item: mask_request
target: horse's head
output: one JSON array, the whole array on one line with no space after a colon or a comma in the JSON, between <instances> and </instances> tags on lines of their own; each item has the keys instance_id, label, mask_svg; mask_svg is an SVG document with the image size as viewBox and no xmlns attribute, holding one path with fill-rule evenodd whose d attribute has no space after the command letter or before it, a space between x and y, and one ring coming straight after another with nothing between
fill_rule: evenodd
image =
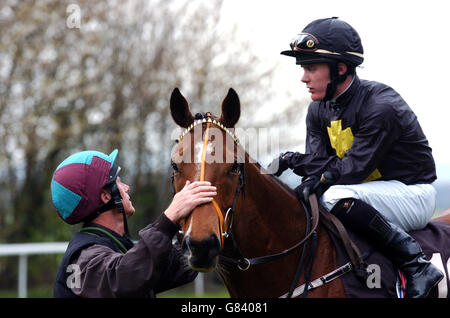
<instances>
[{"instance_id":1,"label":"horse's head","mask_svg":"<svg viewBox=\"0 0 450 318\"><path fill-rule=\"evenodd\" d=\"M230 221L226 216L227 210L234 205L236 189L242 183L242 159L238 154L237 139L232 131L240 116L240 104L238 94L231 88L222 103L222 115L218 118L213 116L209 113L192 115L188 103L176 88L172 93L170 101L171 114L175 122L184 129L178 140L172 156L172 165L174 172L173 179L175 191L179 192L187 181L210 181L217 189L217 195L213 202L199 206L181 223L184 234L183 247L188 256L190 266L197 271L210 271L214 269L217 263L218 255L223 247L223 234L228 228Z\"/></svg>"}]
</instances>

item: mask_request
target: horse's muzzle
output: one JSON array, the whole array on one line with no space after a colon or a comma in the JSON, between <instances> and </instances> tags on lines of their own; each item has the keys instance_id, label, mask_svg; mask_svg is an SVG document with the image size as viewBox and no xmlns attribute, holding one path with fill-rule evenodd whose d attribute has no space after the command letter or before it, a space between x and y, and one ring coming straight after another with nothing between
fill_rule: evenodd
<instances>
[{"instance_id":1,"label":"horse's muzzle","mask_svg":"<svg viewBox=\"0 0 450 318\"><path fill-rule=\"evenodd\" d=\"M189 235L185 236L182 244L183 252L187 255L189 263L192 269L201 272L209 272L214 270L217 264L217 257L220 252L220 242L215 234L211 234L210 236L205 239L200 241L191 239Z\"/></svg>"}]
</instances>

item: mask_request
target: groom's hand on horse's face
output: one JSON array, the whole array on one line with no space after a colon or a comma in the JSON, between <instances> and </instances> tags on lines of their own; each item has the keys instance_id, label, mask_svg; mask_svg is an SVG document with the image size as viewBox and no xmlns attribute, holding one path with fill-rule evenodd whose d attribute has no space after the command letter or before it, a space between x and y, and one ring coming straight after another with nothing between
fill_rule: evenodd
<instances>
[{"instance_id":1,"label":"groom's hand on horse's face","mask_svg":"<svg viewBox=\"0 0 450 318\"><path fill-rule=\"evenodd\" d=\"M170 205L164 213L171 221L175 223L189 215L193 209L199 205L213 201L212 200L216 194L217 196L216 187L212 186L210 182L206 181L198 181L191 183L187 180L183 189L177 193L175 195Z\"/></svg>"},{"instance_id":2,"label":"groom's hand on horse's face","mask_svg":"<svg viewBox=\"0 0 450 318\"><path fill-rule=\"evenodd\" d=\"M289 168L288 163L290 156L292 156L293 152L284 152L286 153L281 153L271 162L267 168L269 172L278 177L286 170Z\"/></svg>"}]
</instances>

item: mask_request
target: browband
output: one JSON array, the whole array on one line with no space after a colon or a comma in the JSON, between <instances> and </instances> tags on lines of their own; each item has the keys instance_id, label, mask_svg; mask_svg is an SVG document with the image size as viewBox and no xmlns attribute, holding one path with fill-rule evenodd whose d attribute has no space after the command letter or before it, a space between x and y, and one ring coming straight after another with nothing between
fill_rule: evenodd
<instances>
[{"instance_id":1,"label":"browband","mask_svg":"<svg viewBox=\"0 0 450 318\"><path fill-rule=\"evenodd\" d=\"M179 143L185 135L189 133L194 127L200 124L206 123L210 123L214 124L224 131L233 138L234 142L238 144L239 144L239 140L238 139L233 132L218 121L214 119L208 118L202 118L204 119L195 120L189 127L185 129L181 135L177 138L176 142Z\"/></svg>"}]
</instances>

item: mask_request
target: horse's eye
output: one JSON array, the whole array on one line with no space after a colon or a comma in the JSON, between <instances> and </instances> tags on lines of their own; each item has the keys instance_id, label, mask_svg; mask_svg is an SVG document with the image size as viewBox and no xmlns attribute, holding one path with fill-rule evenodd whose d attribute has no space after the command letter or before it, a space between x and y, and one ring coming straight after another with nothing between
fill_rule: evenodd
<instances>
[{"instance_id":1,"label":"horse's eye","mask_svg":"<svg viewBox=\"0 0 450 318\"><path fill-rule=\"evenodd\" d=\"M178 172L179 171L178 167L176 163L172 161L171 164L171 165L173 169L173 170Z\"/></svg>"},{"instance_id":2,"label":"horse's eye","mask_svg":"<svg viewBox=\"0 0 450 318\"><path fill-rule=\"evenodd\" d=\"M231 173L235 173L234 174L239 172L239 164L236 162L234 162L230 170Z\"/></svg>"}]
</instances>

